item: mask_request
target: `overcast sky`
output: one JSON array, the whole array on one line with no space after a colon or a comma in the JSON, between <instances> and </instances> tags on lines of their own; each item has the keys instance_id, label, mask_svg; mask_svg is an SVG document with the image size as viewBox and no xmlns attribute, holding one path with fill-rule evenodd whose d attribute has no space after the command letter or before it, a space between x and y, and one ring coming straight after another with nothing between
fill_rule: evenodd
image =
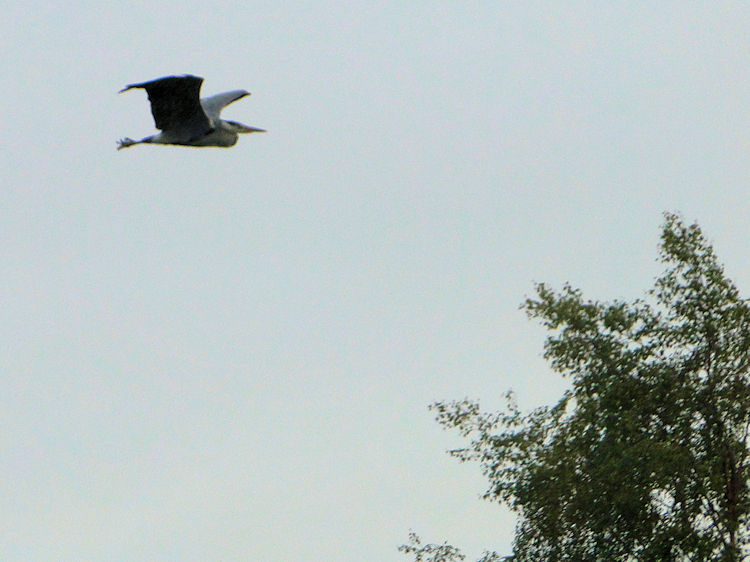
<instances>
[{"instance_id":1,"label":"overcast sky","mask_svg":"<svg viewBox=\"0 0 750 562\"><path fill-rule=\"evenodd\" d=\"M674 210L699 223L742 291L750 285L748 250L750 13L744 3L626 2L261 2L9 2L2 7L3 133L0 137L0 441L0 556L3 560L374 561L407 560L395 550L413 528L426 541L455 543L474 559L486 548L509 554L515 518L507 510L479 499L486 483L477 466L459 464L444 453L463 441L438 427L426 406L437 399L479 398L487 411L502 407L501 394L512 387L524 409L553 402L566 385L541 359L544 332L517 309L536 281L579 286L589 298L639 298L660 271L656 251L663 210ZM127 84L185 72L204 76L204 95L242 88L254 93L226 109L224 116L270 132L245 136L231 149L137 146L117 153L116 139L155 133L144 91L116 92Z\"/></svg>"}]
</instances>

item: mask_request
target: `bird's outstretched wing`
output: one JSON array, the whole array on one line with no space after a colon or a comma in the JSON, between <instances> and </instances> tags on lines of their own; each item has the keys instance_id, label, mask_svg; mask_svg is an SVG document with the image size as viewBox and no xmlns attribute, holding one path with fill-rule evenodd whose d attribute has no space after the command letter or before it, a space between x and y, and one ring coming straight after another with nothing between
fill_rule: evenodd
<instances>
[{"instance_id":1,"label":"bird's outstretched wing","mask_svg":"<svg viewBox=\"0 0 750 562\"><path fill-rule=\"evenodd\" d=\"M210 130L211 125L200 103L200 89L204 78L189 75L166 77L143 83L129 85L120 92L135 88L141 88L146 89L151 106L151 111L157 128L164 131L189 131L197 136Z\"/></svg>"},{"instance_id":2,"label":"bird's outstretched wing","mask_svg":"<svg viewBox=\"0 0 750 562\"><path fill-rule=\"evenodd\" d=\"M233 91L227 92L204 98L200 100L203 109L209 119L214 120L218 119L223 108L235 101L250 95L250 93L245 90L235 90Z\"/></svg>"}]
</instances>

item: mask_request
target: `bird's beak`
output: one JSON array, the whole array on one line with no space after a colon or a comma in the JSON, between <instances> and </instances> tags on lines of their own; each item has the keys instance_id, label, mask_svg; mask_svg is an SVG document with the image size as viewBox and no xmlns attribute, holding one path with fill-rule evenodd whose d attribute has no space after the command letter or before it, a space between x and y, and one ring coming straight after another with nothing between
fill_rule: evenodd
<instances>
[{"instance_id":1,"label":"bird's beak","mask_svg":"<svg viewBox=\"0 0 750 562\"><path fill-rule=\"evenodd\" d=\"M244 133L251 133L258 132L263 133L268 131L259 128L243 126L243 129L239 132Z\"/></svg>"}]
</instances>

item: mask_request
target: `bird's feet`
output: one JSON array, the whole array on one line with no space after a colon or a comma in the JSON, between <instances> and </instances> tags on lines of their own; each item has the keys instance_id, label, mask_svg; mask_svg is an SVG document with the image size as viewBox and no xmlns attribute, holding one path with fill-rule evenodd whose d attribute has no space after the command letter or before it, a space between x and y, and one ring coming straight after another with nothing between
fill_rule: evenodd
<instances>
[{"instance_id":1,"label":"bird's feet","mask_svg":"<svg viewBox=\"0 0 750 562\"><path fill-rule=\"evenodd\" d=\"M135 144L137 144L137 142L132 139L125 137L127 138L120 139L118 142L117 150L121 150L121 149L129 147Z\"/></svg>"}]
</instances>

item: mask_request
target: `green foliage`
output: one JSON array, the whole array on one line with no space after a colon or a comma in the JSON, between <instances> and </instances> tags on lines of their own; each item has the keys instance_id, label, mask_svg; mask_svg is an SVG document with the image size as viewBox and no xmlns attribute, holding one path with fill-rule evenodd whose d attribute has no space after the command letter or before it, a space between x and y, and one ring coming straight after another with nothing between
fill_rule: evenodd
<instances>
[{"instance_id":1,"label":"green foliage","mask_svg":"<svg viewBox=\"0 0 750 562\"><path fill-rule=\"evenodd\" d=\"M734 561L750 558L750 518L748 434L750 430L750 306L727 277L697 224L686 226L678 216L666 213L659 254L667 269L644 300L605 303L583 299L581 292L567 285L558 293L539 283L535 296L522 305L529 317L540 321L549 331L544 354L554 369L571 380L571 387L555 405L521 413L509 392L503 413L482 413L477 402L467 400L432 404L440 424L458 430L469 442L466 447L449 452L462 461L477 461L490 482L484 498L505 503L519 514L513 559L519 561L560 560L711 560Z\"/></svg>"},{"instance_id":2,"label":"green foliage","mask_svg":"<svg viewBox=\"0 0 750 562\"><path fill-rule=\"evenodd\" d=\"M464 560L465 556L456 548L445 543L440 545L432 544L422 545L421 539L414 532L410 532L409 537L409 543L400 546L398 550L407 554L413 555L415 562L459 562Z\"/></svg>"},{"instance_id":3,"label":"green foliage","mask_svg":"<svg viewBox=\"0 0 750 562\"><path fill-rule=\"evenodd\" d=\"M434 544L423 545L420 538L415 532L410 532L409 537L409 543L399 547L398 551L414 556L414 562L462 562L466 557L456 548L445 543L440 545ZM483 556L478 562L501 562L510 559L506 557L500 557L496 552L485 552Z\"/></svg>"}]
</instances>

